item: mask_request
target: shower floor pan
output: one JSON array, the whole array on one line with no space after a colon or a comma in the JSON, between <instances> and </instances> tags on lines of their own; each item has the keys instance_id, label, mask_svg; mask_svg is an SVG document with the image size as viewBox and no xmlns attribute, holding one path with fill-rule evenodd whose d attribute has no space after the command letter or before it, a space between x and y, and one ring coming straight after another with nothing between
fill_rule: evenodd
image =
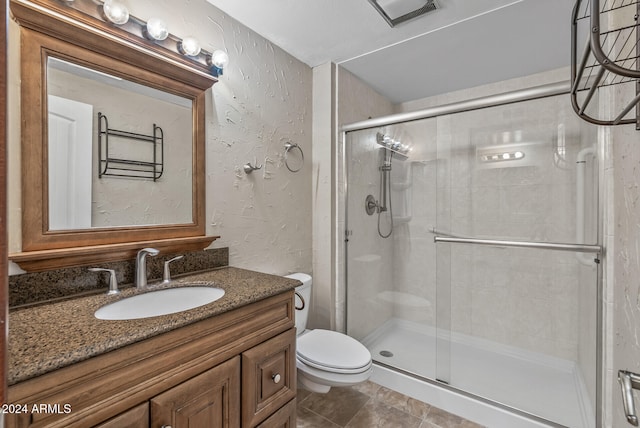
<instances>
[{"instance_id":1,"label":"shower floor pan","mask_svg":"<svg viewBox=\"0 0 640 428\"><path fill-rule=\"evenodd\" d=\"M468 336L452 333L450 349L440 349L441 355L450 355L449 385L457 389L553 422L560 426L575 428L591 428L595 426L592 409L584 383L574 362L544 355ZM404 320L392 319L361 341L368 347L375 361L427 379L436 379L435 329ZM443 409L473 420L474 414L465 414L465 409L449 408ZM406 390L401 392L426 402L424 395L420 397ZM431 402L434 406L447 407L445 403ZM446 366L438 368L440 373L447 372ZM528 425L524 424L519 426L548 426L539 424ZM442 394L437 392L435 396L439 400ZM434 388L430 383L424 386Z\"/></svg>"}]
</instances>

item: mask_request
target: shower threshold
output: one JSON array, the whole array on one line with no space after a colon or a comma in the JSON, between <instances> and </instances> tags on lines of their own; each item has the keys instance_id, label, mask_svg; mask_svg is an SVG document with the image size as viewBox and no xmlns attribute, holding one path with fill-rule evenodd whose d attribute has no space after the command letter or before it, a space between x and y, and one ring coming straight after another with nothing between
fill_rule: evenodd
<instances>
[{"instance_id":1,"label":"shower threshold","mask_svg":"<svg viewBox=\"0 0 640 428\"><path fill-rule=\"evenodd\" d=\"M375 364L373 381L466 418L491 427L527 428L548 427L595 428L594 416L585 386L575 363L473 337L452 333L450 347L440 350L440 355L451 355L439 366L438 374L449 373L445 383L436 380L436 337L434 328L404 320L392 319L362 340L372 354Z\"/></svg>"}]
</instances>

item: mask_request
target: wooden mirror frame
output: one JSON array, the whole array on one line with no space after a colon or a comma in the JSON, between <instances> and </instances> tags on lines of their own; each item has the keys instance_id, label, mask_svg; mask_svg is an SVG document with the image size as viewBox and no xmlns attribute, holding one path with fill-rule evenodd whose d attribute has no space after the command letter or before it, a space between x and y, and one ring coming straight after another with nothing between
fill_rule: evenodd
<instances>
[{"instance_id":1,"label":"wooden mirror frame","mask_svg":"<svg viewBox=\"0 0 640 428\"><path fill-rule=\"evenodd\" d=\"M11 12L20 24L21 44L22 221L22 252L11 254L9 258L26 270L34 271L132 258L141 247L152 246L164 252L192 251L206 248L216 237L205 237L205 92L218 79L175 58L158 56L164 53L150 42L137 40L132 44L132 36L117 28L97 19L83 16L55 0L11 0ZM47 124L47 60L50 55L138 83L190 99L193 106L192 223L178 224L49 231L47 152L48 139ZM73 15L62 20L61 13Z\"/></svg>"}]
</instances>

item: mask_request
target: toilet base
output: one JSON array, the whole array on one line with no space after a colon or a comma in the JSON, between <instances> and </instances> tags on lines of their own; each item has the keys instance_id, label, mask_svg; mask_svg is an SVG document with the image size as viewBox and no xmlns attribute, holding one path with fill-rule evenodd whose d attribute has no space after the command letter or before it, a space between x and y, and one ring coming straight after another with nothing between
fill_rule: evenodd
<instances>
[{"instance_id":1,"label":"toilet base","mask_svg":"<svg viewBox=\"0 0 640 428\"><path fill-rule=\"evenodd\" d=\"M331 388L330 386L326 385L319 384L301 376L298 373L298 388L307 390L313 392L320 393L324 394L329 392Z\"/></svg>"},{"instance_id":2,"label":"toilet base","mask_svg":"<svg viewBox=\"0 0 640 428\"><path fill-rule=\"evenodd\" d=\"M367 381L373 372L371 363L363 372L346 375L320 371L305 364L299 360L296 361L297 369L297 374L298 384L304 389L314 392L321 393L325 393L329 392L330 388L334 386L339 387L344 387L358 384Z\"/></svg>"}]
</instances>

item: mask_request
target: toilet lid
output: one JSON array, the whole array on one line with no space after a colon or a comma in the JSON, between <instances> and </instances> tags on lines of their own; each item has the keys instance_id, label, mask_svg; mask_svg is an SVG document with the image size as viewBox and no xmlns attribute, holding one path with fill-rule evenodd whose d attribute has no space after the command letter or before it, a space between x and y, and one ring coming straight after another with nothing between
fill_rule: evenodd
<instances>
[{"instance_id":1,"label":"toilet lid","mask_svg":"<svg viewBox=\"0 0 640 428\"><path fill-rule=\"evenodd\" d=\"M371 355L368 349L356 340L348 336L341 333L327 330L317 329L304 334L297 339L297 355L300 360L306 364L319 369L328 370L345 373L355 373L365 371L371 364Z\"/></svg>"}]
</instances>

